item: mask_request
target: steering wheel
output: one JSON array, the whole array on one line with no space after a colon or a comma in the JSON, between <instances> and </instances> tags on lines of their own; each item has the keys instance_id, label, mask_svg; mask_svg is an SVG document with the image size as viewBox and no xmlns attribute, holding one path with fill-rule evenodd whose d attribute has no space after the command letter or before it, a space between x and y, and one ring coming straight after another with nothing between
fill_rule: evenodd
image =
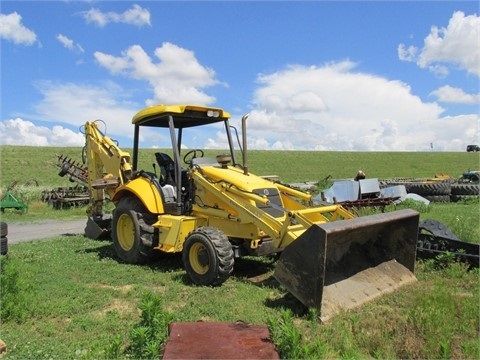
<instances>
[{"instance_id":1,"label":"steering wheel","mask_svg":"<svg viewBox=\"0 0 480 360\"><path fill-rule=\"evenodd\" d=\"M204 153L203 150L199 149L193 149L189 151L184 155L183 160L185 164L191 165L194 158L200 157L204 157ZM199 156L196 155L198 154Z\"/></svg>"}]
</instances>

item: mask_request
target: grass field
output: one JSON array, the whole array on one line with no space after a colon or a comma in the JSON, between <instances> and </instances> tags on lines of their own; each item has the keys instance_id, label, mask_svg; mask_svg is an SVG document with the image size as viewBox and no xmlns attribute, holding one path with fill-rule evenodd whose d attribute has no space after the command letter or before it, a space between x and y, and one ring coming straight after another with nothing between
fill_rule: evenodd
<instances>
[{"instance_id":1,"label":"grass field","mask_svg":"<svg viewBox=\"0 0 480 360\"><path fill-rule=\"evenodd\" d=\"M436 260L416 263L417 283L351 311L342 313L327 324L318 323L314 313L307 311L271 278L275 262L271 259L243 258L236 262L234 273L222 286L213 288L194 286L185 274L179 256L169 256L147 266L126 265L119 262L109 241L95 241L79 235L10 245L9 257L1 257L1 321L0 338L8 345L7 359L119 359L158 358L167 333L167 324L172 321L244 321L248 323L268 325L275 343L282 358L309 359L329 358L468 359L480 358L479 290L479 271L468 269L447 256ZM264 175L279 175L284 182L320 180L330 175L334 178L352 178L360 168L370 177L384 178L411 177L430 177L439 172L457 176L467 169L479 169L479 155L474 153L397 153L285 152L252 151L248 165L252 172ZM33 178L41 187L68 186L73 185L57 175L55 154L65 154L80 161L80 149L13 147L1 147L1 162L0 186L4 192L14 180L21 184ZM421 219L430 218L440 220L465 241L480 242L479 209L478 199L466 202L439 204L432 203L428 208L419 207ZM43 218L67 218L83 216L84 209L53 210L31 199L27 214L2 213L2 220L26 222ZM151 168L154 150L146 150L141 159L142 168ZM259 274L266 274L266 280L259 283L249 280Z\"/></svg>"},{"instance_id":2,"label":"grass field","mask_svg":"<svg viewBox=\"0 0 480 360\"><path fill-rule=\"evenodd\" d=\"M431 177L438 173L443 173L454 177L458 177L467 170L480 170L480 157L479 153L455 152L348 152L291 151L250 151L248 164L251 172L260 175L279 175L283 182L317 181L329 176L334 179L353 178L359 169L363 170L369 178ZM68 180L57 175L59 170L56 166L57 161L56 154L67 156L76 161L81 161L81 148L30 147L24 146L0 146L0 188L4 190L16 180L19 184L24 184L30 180L36 180L40 186L71 186ZM154 153L159 149L145 149L140 153L139 168L153 172ZM205 156L212 156L222 153L217 151L207 151Z\"/></svg>"}]
</instances>

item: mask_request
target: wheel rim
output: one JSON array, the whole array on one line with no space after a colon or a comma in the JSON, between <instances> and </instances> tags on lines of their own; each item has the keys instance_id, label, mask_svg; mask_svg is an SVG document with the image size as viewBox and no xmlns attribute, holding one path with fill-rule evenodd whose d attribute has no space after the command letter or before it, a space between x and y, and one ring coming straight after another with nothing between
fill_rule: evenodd
<instances>
[{"instance_id":1,"label":"wheel rim","mask_svg":"<svg viewBox=\"0 0 480 360\"><path fill-rule=\"evenodd\" d=\"M119 244L123 250L128 251L133 248L135 233L135 227L131 217L127 214L121 214L118 220L117 227L117 239Z\"/></svg>"},{"instance_id":2,"label":"wheel rim","mask_svg":"<svg viewBox=\"0 0 480 360\"><path fill-rule=\"evenodd\" d=\"M207 250L204 245L199 243L196 243L191 246L189 253L189 260L192 270L198 274L203 275L207 273L209 269L209 262Z\"/></svg>"}]
</instances>

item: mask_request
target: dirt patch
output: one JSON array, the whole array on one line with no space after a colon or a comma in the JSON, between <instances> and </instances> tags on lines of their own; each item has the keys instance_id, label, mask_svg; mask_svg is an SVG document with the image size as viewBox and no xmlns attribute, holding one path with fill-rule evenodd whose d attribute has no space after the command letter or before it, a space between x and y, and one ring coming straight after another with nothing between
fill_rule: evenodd
<instances>
[{"instance_id":1,"label":"dirt patch","mask_svg":"<svg viewBox=\"0 0 480 360\"><path fill-rule=\"evenodd\" d=\"M93 317L105 317L109 313L113 312L117 312L122 318L130 317L130 314L138 314L139 312L135 305L131 303L124 300L117 299L113 299L113 301L108 304L105 308L92 312Z\"/></svg>"}]
</instances>

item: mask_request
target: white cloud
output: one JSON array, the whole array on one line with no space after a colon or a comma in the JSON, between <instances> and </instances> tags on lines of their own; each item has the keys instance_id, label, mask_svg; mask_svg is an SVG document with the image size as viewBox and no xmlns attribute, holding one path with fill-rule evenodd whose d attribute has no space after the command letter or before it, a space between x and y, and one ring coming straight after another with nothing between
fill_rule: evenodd
<instances>
[{"instance_id":1,"label":"white cloud","mask_svg":"<svg viewBox=\"0 0 480 360\"><path fill-rule=\"evenodd\" d=\"M192 51L188 50L167 42L153 52L159 61L155 62L143 49L140 45L133 45L125 51L118 57L100 52L95 52L94 57L101 66L107 69L113 74L121 74L139 80L148 82L152 88L155 97L147 101L148 105L159 103L169 104L174 103L189 102L205 104L210 104L214 102L215 98L206 94L202 89L218 84L213 70L200 64Z\"/></svg>"},{"instance_id":2,"label":"white cloud","mask_svg":"<svg viewBox=\"0 0 480 360\"><path fill-rule=\"evenodd\" d=\"M129 62L127 58L116 57L112 55L106 54L99 52L95 52L94 55L95 58L100 65L106 68L113 74L123 73L129 66Z\"/></svg>"},{"instance_id":3,"label":"white cloud","mask_svg":"<svg viewBox=\"0 0 480 360\"><path fill-rule=\"evenodd\" d=\"M438 119L436 126L432 128L432 141L434 144L434 149L440 150L457 151L455 150L465 151L465 144L478 143L480 139L480 118L478 114L472 114L470 115L448 116Z\"/></svg>"},{"instance_id":4,"label":"white cloud","mask_svg":"<svg viewBox=\"0 0 480 360\"><path fill-rule=\"evenodd\" d=\"M414 62L416 59L418 51L418 48L414 46L409 46L408 48L403 44L399 44L397 51L399 59L403 61Z\"/></svg>"},{"instance_id":5,"label":"white cloud","mask_svg":"<svg viewBox=\"0 0 480 360\"><path fill-rule=\"evenodd\" d=\"M82 53L84 52L84 49L77 43L76 45L73 40L69 39L67 36L60 34L59 33L56 37L57 40L66 48L72 51Z\"/></svg>"},{"instance_id":6,"label":"white cloud","mask_svg":"<svg viewBox=\"0 0 480 360\"><path fill-rule=\"evenodd\" d=\"M406 84L369 74L355 72L355 63L344 61L320 66L290 66L276 73L259 75L257 89L248 122L248 149L295 150L424 151L429 151L431 141L436 151L463 151L465 143L476 143L480 137L479 128L480 118L478 113L454 117L441 117L443 109L435 103L425 103L412 93ZM35 105L35 118L40 120L73 125L79 128L87 121L102 119L106 124L106 134L115 139L121 137L131 137L132 132L131 117L143 106L131 102L128 93L114 82L108 82L86 85L46 81L35 84L44 98ZM15 144L73 146L81 146L84 140L82 135L56 125L50 129L36 126L20 118L0 123L3 144ZM185 144L189 147L201 147L200 138L207 140L203 147L221 149L228 148L223 140L215 131ZM445 87L435 95L445 98L440 92L448 93ZM155 143L168 143L168 139L164 140L155 139ZM236 116L231 120L235 124L239 120ZM146 74L157 70L155 65ZM158 136L143 132L143 136ZM21 118L33 118L30 114Z\"/></svg>"},{"instance_id":7,"label":"white cloud","mask_svg":"<svg viewBox=\"0 0 480 360\"><path fill-rule=\"evenodd\" d=\"M146 9L143 8L136 4L134 4L132 8L126 11L118 16L119 22L124 22L128 24L137 25L135 26L151 25L150 20L150 12Z\"/></svg>"},{"instance_id":8,"label":"white cloud","mask_svg":"<svg viewBox=\"0 0 480 360\"><path fill-rule=\"evenodd\" d=\"M16 12L12 13L7 15L3 14L0 14L0 37L6 40L14 42L15 44L30 45L34 44L37 40L36 33L26 27L22 23L22 17Z\"/></svg>"},{"instance_id":9,"label":"white cloud","mask_svg":"<svg viewBox=\"0 0 480 360\"><path fill-rule=\"evenodd\" d=\"M446 103L467 104L469 105L480 104L480 94L470 94L466 93L461 89L452 87L447 85L440 88L430 93L430 95L436 96L440 102Z\"/></svg>"},{"instance_id":10,"label":"white cloud","mask_svg":"<svg viewBox=\"0 0 480 360\"><path fill-rule=\"evenodd\" d=\"M355 72L355 64L348 60L319 67L291 66L279 72L258 76L259 86L255 93L252 110L248 122L249 148L278 149L388 151L422 151L429 150L430 142L434 142L437 150L458 151L457 144L477 140L478 134L479 114L467 115L454 118L440 116L444 110L437 103L426 103L411 93L411 88L402 82L389 80L375 75Z\"/></svg>"},{"instance_id":11,"label":"white cloud","mask_svg":"<svg viewBox=\"0 0 480 360\"><path fill-rule=\"evenodd\" d=\"M411 46L406 49L405 44L400 44L398 48L398 53L400 60L409 61L416 61L417 65L422 68L428 68L433 72L445 76L448 72L448 65L455 64L461 69L480 77L480 52L479 39L480 17L475 14L466 16L463 12L457 10L452 16L447 27L432 26L430 33L424 40L424 47L418 52L416 48Z\"/></svg>"},{"instance_id":12,"label":"white cloud","mask_svg":"<svg viewBox=\"0 0 480 360\"><path fill-rule=\"evenodd\" d=\"M113 82L107 82L94 85L85 85L70 83L63 83L47 81L43 81L35 84L44 98L34 106L36 112L35 117L43 121L56 122L73 125L80 128L87 121L91 121L99 119L104 120L107 125L107 134L112 137L130 135L132 131L131 118L139 110L140 105L130 102L128 96L128 92L121 88Z\"/></svg>"},{"instance_id":13,"label":"white cloud","mask_svg":"<svg viewBox=\"0 0 480 360\"><path fill-rule=\"evenodd\" d=\"M85 142L84 137L82 134L74 132L61 126L56 125L51 128L36 125L29 121L24 120L20 118L16 118L0 122L0 132L2 135L0 139L0 145L17 145L40 146L83 146Z\"/></svg>"},{"instance_id":14,"label":"white cloud","mask_svg":"<svg viewBox=\"0 0 480 360\"><path fill-rule=\"evenodd\" d=\"M150 13L147 9L143 8L137 4L134 4L131 9L129 9L122 13L110 12L103 12L98 9L94 8L91 9L82 13L83 16L88 23L93 23L101 27L107 26L106 25L111 22L118 23L123 23L140 27L146 25L151 25L150 20Z\"/></svg>"},{"instance_id":15,"label":"white cloud","mask_svg":"<svg viewBox=\"0 0 480 360\"><path fill-rule=\"evenodd\" d=\"M106 15L99 10L94 8L91 9L82 13L87 23L94 23L100 27L104 27L109 21L109 20Z\"/></svg>"}]
</instances>

